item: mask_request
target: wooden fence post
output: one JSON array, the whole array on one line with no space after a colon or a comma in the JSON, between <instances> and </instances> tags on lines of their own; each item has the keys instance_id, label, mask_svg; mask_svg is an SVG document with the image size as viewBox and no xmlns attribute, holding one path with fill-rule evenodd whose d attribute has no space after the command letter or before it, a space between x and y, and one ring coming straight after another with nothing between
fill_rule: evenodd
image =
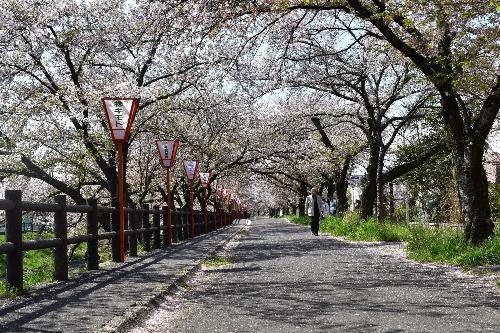
<instances>
[{"instance_id":1,"label":"wooden fence post","mask_svg":"<svg viewBox=\"0 0 500 333\"><path fill-rule=\"evenodd\" d=\"M153 226L158 229L154 231L153 240L153 246L156 250L161 248L161 236L160 221L160 217L161 215L159 211L160 207L156 204L153 208L155 212L153 214Z\"/></svg>"},{"instance_id":2,"label":"wooden fence post","mask_svg":"<svg viewBox=\"0 0 500 333\"><path fill-rule=\"evenodd\" d=\"M179 224L179 217L177 212L178 211L174 209L172 212L173 218L173 239L172 241L177 243L178 241L179 243L179 229L180 231Z\"/></svg>"},{"instance_id":3,"label":"wooden fence post","mask_svg":"<svg viewBox=\"0 0 500 333\"><path fill-rule=\"evenodd\" d=\"M6 211L6 228L5 230L6 242L10 242L14 244L15 250L6 255L7 283L9 287L19 290L23 290L23 264L22 241L22 210L21 206L22 196L22 192L17 190L5 190L5 200L11 200L14 204L14 208Z\"/></svg>"},{"instance_id":4,"label":"wooden fence post","mask_svg":"<svg viewBox=\"0 0 500 333\"><path fill-rule=\"evenodd\" d=\"M196 236L197 236L201 235L200 228L200 216L199 212L196 211L194 214L195 214L194 221L195 221L196 229L195 227L196 231Z\"/></svg>"},{"instance_id":5,"label":"wooden fence post","mask_svg":"<svg viewBox=\"0 0 500 333\"><path fill-rule=\"evenodd\" d=\"M138 223L137 222L137 212L135 208L132 204L131 208L133 209L130 213L125 215L129 215L128 222L129 229L133 231L133 233L128 237L129 243L128 241L129 247L129 255L135 257L137 256L137 233L136 231Z\"/></svg>"},{"instance_id":6,"label":"wooden fence post","mask_svg":"<svg viewBox=\"0 0 500 333\"><path fill-rule=\"evenodd\" d=\"M194 218L196 229L195 227L196 231L196 235L195 233L196 236L200 235L200 213L199 215L197 211L194 214Z\"/></svg>"},{"instance_id":7,"label":"wooden fence post","mask_svg":"<svg viewBox=\"0 0 500 333\"><path fill-rule=\"evenodd\" d=\"M198 224L198 230L197 235L201 235L205 233L204 228L204 224L203 215L201 211L199 211L197 212Z\"/></svg>"},{"instance_id":8,"label":"wooden fence post","mask_svg":"<svg viewBox=\"0 0 500 333\"><path fill-rule=\"evenodd\" d=\"M164 248L168 247L169 245L168 234L167 230L168 226L168 210L166 206L164 206L162 207L163 213L163 221L162 225L163 229L163 240Z\"/></svg>"},{"instance_id":9,"label":"wooden fence post","mask_svg":"<svg viewBox=\"0 0 500 333\"><path fill-rule=\"evenodd\" d=\"M191 228L189 228L189 218L191 214L187 213L185 209L183 209L181 210L182 230L182 239L180 240L185 240L189 238L189 233L190 235Z\"/></svg>"},{"instance_id":10,"label":"wooden fence post","mask_svg":"<svg viewBox=\"0 0 500 333\"><path fill-rule=\"evenodd\" d=\"M185 226L184 215L184 211L182 208L177 211L177 212L179 220L179 236L180 234L179 240L182 241L186 239L185 236L186 227Z\"/></svg>"},{"instance_id":11,"label":"wooden fence post","mask_svg":"<svg viewBox=\"0 0 500 333\"><path fill-rule=\"evenodd\" d=\"M119 220L119 213L118 202L114 202L113 204L114 210L112 214L112 231L116 232L116 236L111 239L111 246L112 258L113 262L121 262L120 257L120 241L119 234L120 230L119 225L120 221Z\"/></svg>"},{"instance_id":12,"label":"wooden fence post","mask_svg":"<svg viewBox=\"0 0 500 333\"><path fill-rule=\"evenodd\" d=\"M185 240L189 239L191 236L191 216L190 212L186 211L183 211L183 217L185 234L184 239Z\"/></svg>"},{"instance_id":13,"label":"wooden fence post","mask_svg":"<svg viewBox=\"0 0 500 333\"><path fill-rule=\"evenodd\" d=\"M179 241L183 241L184 239L184 224L182 210L181 208L175 210L176 212L177 217L178 221L178 237Z\"/></svg>"},{"instance_id":14,"label":"wooden fence post","mask_svg":"<svg viewBox=\"0 0 500 333\"><path fill-rule=\"evenodd\" d=\"M179 242L183 240L183 235L182 216L180 208L175 210L177 229L177 241Z\"/></svg>"},{"instance_id":15,"label":"wooden fence post","mask_svg":"<svg viewBox=\"0 0 500 333\"><path fill-rule=\"evenodd\" d=\"M149 213L149 205L147 204L143 204L142 208L146 210L147 211L142 214L142 227L146 229L151 229L150 228ZM145 232L144 232L142 236L143 243L145 251L150 252L151 250L151 233L149 230Z\"/></svg>"},{"instance_id":16,"label":"wooden fence post","mask_svg":"<svg viewBox=\"0 0 500 333\"><path fill-rule=\"evenodd\" d=\"M171 219L167 219L167 233L166 237L167 241L167 245L170 246L172 245L172 230Z\"/></svg>"},{"instance_id":17,"label":"wooden fence post","mask_svg":"<svg viewBox=\"0 0 500 333\"><path fill-rule=\"evenodd\" d=\"M62 195L55 196L55 202L60 206L60 210L54 213L54 234L55 238L62 240L62 244L54 248L54 279L60 281L64 281L68 280L68 257L67 253L68 248L67 243L67 225L66 196Z\"/></svg>"},{"instance_id":18,"label":"wooden fence post","mask_svg":"<svg viewBox=\"0 0 500 333\"><path fill-rule=\"evenodd\" d=\"M87 270L95 270L99 269L98 238L97 240L98 234L97 205L97 199L88 199L88 205L92 207L92 211L87 213L87 233L93 236L93 240L87 242Z\"/></svg>"}]
</instances>

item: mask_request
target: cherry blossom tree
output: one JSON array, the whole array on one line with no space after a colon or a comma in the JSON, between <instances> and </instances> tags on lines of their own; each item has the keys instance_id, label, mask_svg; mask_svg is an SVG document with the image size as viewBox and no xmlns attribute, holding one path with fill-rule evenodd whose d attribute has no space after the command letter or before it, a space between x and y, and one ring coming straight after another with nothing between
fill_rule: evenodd
<instances>
[{"instance_id":1,"label":"cherry blossom tree","mask_svg":"<svg viewBox=\"0 0 500 333\"><path fill-rule=\"evenodd\" d=\"M105 96L130 96L141 97L141 103L129 142L124 148L126 167L133 163L143 163L144 147L150 147L151 136L142 134L169 126L161 114L171 109L184 94L196 89L200 80L206 74L210 64L215 63L212 53L200 42L209 27L201 25L196 19L198 7L195 3L183 1L171 1L163 3L144 1L81 2L77 1L10 1L1 4L0 57L0 89L6 102L2 111L0 172L5 176L22 175L39 179L50 185L57 191L69 195L74 202L82 203L86 198L98 195L110 198L116 195L117 182L115 149L110 140L99 99ZM139 197L144 197L145 185L151 183L153 171L150 167L143 168L139 165L135 170L144 171L144 176L131 175L131 179L142 178L142 189L126 187L128 197L142 191ZM135 165L125 170L133 170Z\"/></svg>"},{"instance_id":2,"label":"cherry blossom tree","mask_svg":"<svg viewBox=\"0 0 500 333\"><path fill-rule=\"evenodd\" d=\"M276 1L265 0L261 1L233 1L233 17L246 16L253 12L255 16L268 17L268 22L295 17L294 24L289 25L289 32L293 32L298 23L308 18L307 12L314 18L324 18L327 14L331 29L336 29L337 23L347 17L362 21L355 29L361 30L360 35L375 35L397 50L414 65L439 94L441 106L441 115L453 153L454 166L457 176L457 186L465 224L465 237L471 243L476 244L492 235L494 226L491 220L486 176L482 162L485 143L500 108L500 78L498 61L499 33L498 28L500 17L496 3L491 1L463 1L457 2L449 0L417 1L350 0L330 1ZM346 30L354 31L347 26Z\"/></svg>"}]
</instances>

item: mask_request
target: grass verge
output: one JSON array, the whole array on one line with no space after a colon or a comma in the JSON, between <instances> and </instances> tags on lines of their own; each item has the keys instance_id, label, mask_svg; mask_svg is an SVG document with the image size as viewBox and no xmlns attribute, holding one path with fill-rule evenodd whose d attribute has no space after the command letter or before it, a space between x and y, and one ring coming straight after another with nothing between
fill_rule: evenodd
<instances>
[{"instance_id":1,"label":"grass verge","mask_svg":"<svg viewBox=\"0 0 500 333\"><path fill-rule=\"evenodd\" d=\"M51 249L42 249L44 250L25 251L23 258L23 279L24 290L21 291L11 290L7 287L5 280L6 274L6 255L0 255L0 297L12 297L27 293L29 289L29 287L35 284L47 282L53 280L52 276L54 268L53 258ZM36 233L23 233L23 239L25 240L48 239L53 238L53 234L45 233L40 234ZM5 241L4 235L0 235L0 243Z\"/></svg>"},{"instance_id":2,"label":"grass verge","mask_svg":"<svg viewBox=\"0 0 500 333\"><path fill-rule=\"evenodd\" d=\"M467 269L484 265L500 265L500 232L490 239L477 246L471 246L465 240L462 232L445 228L433 229L422 226L411 226L403 224L396 224L388 222L379 224L372 218L362 222L357 214L348 214L343 219L330 216L320 221L320 231L333 236L340 236L350 240L359 241L368 241L403 242L407 243L406 251L411 259L422 262L432 262L447 263ZM292 223L308 225L309 221L307 217L286 216Z\"/></svg>"},{"instance_id":3,"label":"grass verge","mask_svg":"<svg viewBox=\"0 0 500 333\"><path fill-rule=\"evenodd\" d=\"M5 297L13 297L29 293L30 287L34 285L53 281L54 264L53 253L53 249L44 249L42 250L26 251L23 255L23 282L24 290L20 291L9 289L5 281L6 275L6 255L0 255L0 298ZM86 270L86 265L85 256L87 247L86 243L81 243L74 249L73 254L70 259L69 266L71 272L80 272ZM101 262L111 260L109 241L99 241L99 253ZM54 234L47 232L45 233L29 232L23 234L23 240L52 239ZM0 234L0 243L5 242L5 236ZM142 246L139 246L138 253L144 253Z\"/></svg>"},{"instance_id":4,"label":"grass verge","mask_svg":"<svg viewBox=\"0 0 500 333\"><path fill-rule=\"evenodd\" d=\"M230 259L223 257L213 256L203 261L202 265L205 267L210 268L214 268L223 266L227 265L231 263Z\"/></svg>"}]
</instances>

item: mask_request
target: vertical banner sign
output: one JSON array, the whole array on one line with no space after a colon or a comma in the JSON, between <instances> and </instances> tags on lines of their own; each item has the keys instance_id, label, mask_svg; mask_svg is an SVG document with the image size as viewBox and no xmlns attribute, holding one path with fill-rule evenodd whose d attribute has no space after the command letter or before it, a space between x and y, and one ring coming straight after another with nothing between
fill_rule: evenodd
<instances>
[{"instance_id":1,"label":"vertical banner sign","mask_svg":"<svg viewBox=\"0 0 500 333\"><path fill-rule=\"evenodd\" d=\"M176 154L178 147L179 143L179 139L172 139L170 140L157 140L156 142L158 154L159 154L163 167L167 168L171 168L175 162Z\"/></svg>"},{"instance_id":2,"label":"vertical banner sign","mask_svg":"<svg viewBox=\"0 0 500 333\"><path fill-rule=\"evenodd\" d=\"M198 167L198 161L196 160L183 160L184 168L186 175L190 183L192 183L197 173Z\"/></svg>"},{"instance_id":3,"label":"vertical banner sign","mask_svg":"<svg viewBox=\"0 0 500 333\"><path fill-rule=\"evenodd\" d=\"M113 140L115 143L128 141L128 138L132 124L134 120L137 107L139 103L139 99L135 98L102 98L102 100L106 116Z\"/></svg>"},{"instance_id":4,"label":"vertical banner sign","mask_svg":"<svg viewBox=\"0 0 500 333\"><path fill-rule=\"evenodd\" d=\"M124 232L124 196L123 147L123 143L127 142L129 137L131 128L139 102L139 98L102 98L103 106L110 131L113 140L117 146L118 150L118 182L119 226L118 234L119 236L119 258L113 258L123 263L125 259L124 251L125 249L124 239L125 241Z\"/></svg>"},{"instance_id":5,"label":"vertical banner sign","mask_svg":"<svg viewBox=\"0 0 500 333\"><path fill-rule=\"evenodd\" d=\"M208 188L210 180L210 173L200 173L200 181L203 188Z\"/></svg>"},{"instance_id":6,"label":"vertical banner sign","mask_svg":"<svg viewBox=\"0 0 500 333\"><path fill-rule=\"evenodd\" d=\"M204 205L203 209L204 211L204 225L205 233L209 232L208 231L207 207L206 196L207 198L207 188L209 187L210 177L210 173L200 173L200 179L201 185L203 189Z\"/></svg>"},{"instance_id":7,"label":"vertical banner sign","mask_svg":"<svg viewBox=\"0 0 500 333\"><path fill-rule=\"evenodd\" d=\"M162 165L166 170L166 184L167 206L168 221L167 228L167 243L169 243L164 245L171 245L171 203L170 180L170 170L173 166L175 162L177 150L179 145L179 139L171 139L169 140L156 140L157 149Z\"/></svg>"},{"instance_id":8,"label":"vertical banner sign","mask_svg":"<svg viewBox=\"0 0 500 333\"><path fill-rule=\"evenodd\" d=\"M195 231L194 206L193 183L194 180L196 176L198 169L198 160L184 160L183 163L185 172L187 177L189 181L190 196L191 202L191 237L195 237Z\"/></svg>"}]
</instances>

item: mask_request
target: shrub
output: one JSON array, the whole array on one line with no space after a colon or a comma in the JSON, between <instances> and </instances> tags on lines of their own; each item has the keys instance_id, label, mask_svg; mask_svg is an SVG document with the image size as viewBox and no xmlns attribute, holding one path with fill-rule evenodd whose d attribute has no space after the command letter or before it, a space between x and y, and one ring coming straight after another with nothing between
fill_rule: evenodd
<instances>
[{"instance_id":1,"label":"shrub","mask_svg":"<svg viewBox=\"0 0 500 333\"><path fill-rule=\"evenodd\" d=\"M296 224L307 225L309 224L309 220L308 217L304 216L290 215L289 216L285 216L289 221Z\"/></svg>"}]
</instances>

